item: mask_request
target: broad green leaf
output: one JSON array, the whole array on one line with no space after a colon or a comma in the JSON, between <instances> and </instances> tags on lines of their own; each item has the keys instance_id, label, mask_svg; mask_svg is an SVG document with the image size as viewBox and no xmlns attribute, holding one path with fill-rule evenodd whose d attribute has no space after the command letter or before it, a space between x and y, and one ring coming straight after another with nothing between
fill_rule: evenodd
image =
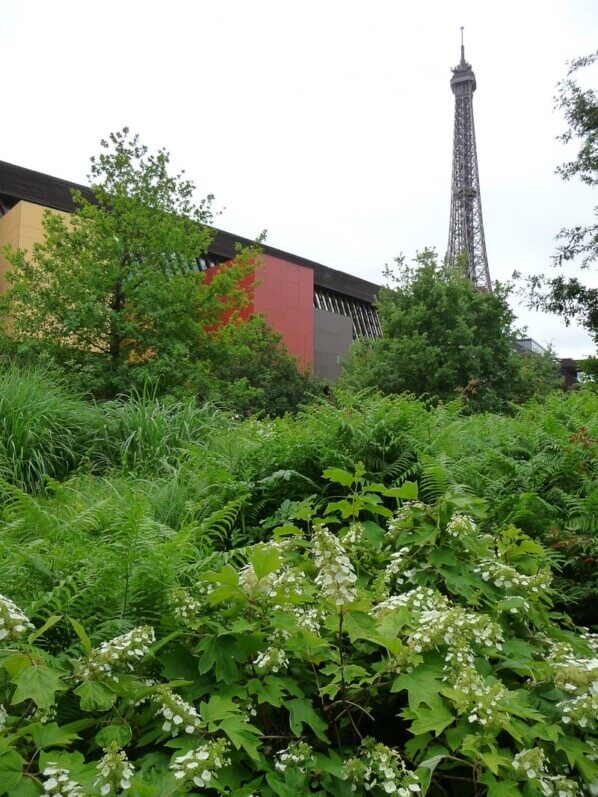
<instances>
[{"instance_id":1,"label":"broad green leaf","mask_svg":"<svg viewBox=\"0 0 598 797\"><path fill-rule=\"evenodd\" d=\"M267 773L266 778L267 782L274 794L278 797L298 797L297 792L295 788L287 784L276 775L272 773Z\"/></svg>"},{"instance_id":2,"label":"broad green leaf","mask_svg":"<svg viewBox=\"0 0 598 797\"><path fill-rule=\"evenodd\" d=\"M343 469L336 467L332 467L326 469L323 473L323 477L328 480L349 488L354 483L355 479L354 475Z\"/></svg>"},{"instance_id":3,"label":"broad green leaf","mask_svg":"<svg viewBox=\"0 0 598 797\"><path fill-rule=\"evenodd\" d=\"M55 702L55 692L68 689L62 679L63 672L50 666L33 664L21 670L11 681L17 686L12 699L12 704L17 704L30 698L39 708L49 709Z\"/></svg>"},{"instance_id":4,"label":"broad green leaf","mask_svg":"<svg viewBox=\"0 0 598 797\"><path fill-rule=\"evenodd\" d=\"M239 580L237 571L230 565L224 565L219 572L210 571L199 574L199 580L203 581L231 586L237 586Z\"/></svg>"},{"instance_id":5,"label":"broad green leaf","mask_svg":"<svg viewBox=\"0 0 598 797\"><path fill-rule=\"evenodd\" d=\"M415 735L428 732L433 732L437 737L445 728L452 723L455 717L442 703L438 702L431 707L427 705L420 704L418 708L413 710L417 717L412 723L409 730Z\"/></svg>"},{"instance_id":6,"label":"broad green leaf","mask_svg":"<svg viewBox=\"0 0 598 797\"><path fill-rule=\"evenodd\" d=\"M254 760L259 760L259 754L258 749L261 743L260 738L262 732L257 728L249 723L243 718L239 716L225 719L220 723L220 728L229 738L234 747L238 749L244 749L247 754Z\"/></svg>"},{"instance_id":7,"label":"broad green leaf","mask_svg":"<svg viewBox=\"0 0 598 797\"><path fill-rule=\"evenodd\" d=\"M233 717L239 717L241 713L237 705L232 700L222 697L218 694L213 694L207 702L200 703L200 713L203 720L208 723L213 723L225 719Z\"/></svg>"},{"instance_id":8,"label":"broad green leaf","mask_svg":"<svg viewBox=\"0 0 598 797\"><path fill-rule=\"evenodd\" d=\"M95 739L96 743L101 747L106 748L112 742L117 742L120 748L128 745L132 737L132 732L130 726L124 722L120 724L112 724L104 727L96 734Z\"/></svg>"},{"instance_id":9,"label":"broad green leaf","mask_svg":"<svg viewBox=\"0 0 598 797\"><path fill-rule=\"evenodd\" d=\"M8 750L0 753L0 788L9 789L14 789L20 782L22 778L22 772L25 761L15 750Z\"/></svg>"},{"instance_id":10,"label":"broad green leaf","mask_svg":"<svg viewBox=\"0 0 598 797\"><path fill-rule=\"evenodd\" d=\"M86 681L73 691L80 697L80 706L83 711L105 711L111 708L116 698L115 693L102 683L95 681Z\"/></svg>"},{"instance_id":11,"label":"broad green leaf","mask_svg":"<svg viewBox=\"0 0 598 797\"><path fill-rule=\"evenodd\" d=\"M81 738L77 733L67 726L59 727L55 721L47 724L35 723L32 727L32 736L34 743L38 749L43 749L53 747L69 746L74 741Z\"/></svg>"},{"instance_id":12,"label":"broad green leaf","mask_svg":"<svg viewBox=\"0 0 598 797\"><path fill-rule=\"evenodd\" d=\"M38 781L31 776L24 775L16 787L7 791L8 797L38 797L43 793L42 788Z\"/></svg>"},{"instance_id":13,"label":"broad green leaf","mask_svg":"<svg viewBox=\"0 0 598 797\"><path fill-rule=\"evenodd\" d=\"M276 547L264 545L256 547L252 552L249 558L258 579L261 579L277 570L281 566L282 560L279 552Z\"/></svg>"},{"instance_id":14,"label":"broad green leaf","mask_svg":"<svg viewBox=\"0 0 598 797\"><path fill-rule=\"evenodd\" d=\"M286 702L286 708L288 709L290 717L290 728L297 737L303 735L303 726L304 724L310 727L320 741L327 742L329 741L326 735L327 724L316 712L313 707L311 699L305 698L297 698Z\"/></svg>"},{"instance_id":15,"label":"broad green leaf","mask_svg":"<svg viewBox=\"0 0 598 797\"><path fill-rule=\"evenodd\" d=\"M440 691L445 685L441 668L425 665L421 665L409 673L404 673L398 676L392 684L391 691L396 692L407 690L409 707L414 710L423 703L431 707L437 704Z\"/></svg>"},{"instance_id":16,"label":"broad green leaf","mask_svg":"<svg viewBox=\"0 0 598 797\"><path fill-rule=\"evenodd\" d=\"M386 489L383 494L389 497L405 500L416 500L418 497L418 486L416 482L406 481L398 487L390 488Z\"/></svg>"},{"instance_id":17,"label":"broad green leaf","mask_svg":"<svg viewBox=\"0 0 598 797\"><path fill-rule=\"evenodd\" d=\"M198 647L203 652L199 660L199 673L204 674L213 671L216 680L231 684L237 680L239 672L237 662L245 661L247 657L247 652L241 644L236 636L230 635L214 637L203 640Z\"/></svg>"}]
</instances>

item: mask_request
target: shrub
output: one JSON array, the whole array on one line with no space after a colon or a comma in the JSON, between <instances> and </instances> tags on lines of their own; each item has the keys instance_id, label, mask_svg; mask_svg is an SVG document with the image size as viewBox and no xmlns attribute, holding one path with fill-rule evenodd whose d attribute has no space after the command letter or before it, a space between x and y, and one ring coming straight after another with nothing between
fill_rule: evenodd
<instances>
[{"instance_id":1,"label":"shrub","mask_svg":"<svg viewBox=\"0 0 598 797\"><path fill-rule=\"evenodd\" d=\"M60 783L71 783L69 793L106 794L128 792L154 797L187 793L272 796L373 794L470 795L578 795L595 783L596 662L596 638L551 615L550 571L541 547L514 527L494 536L481 533L477 521L484 514L483 502L455 491L428 505L418 501L415 483L389 489L364 482L363 473L333 468L325 474L347 496L331 504L305 504L266 542L246 549L242 563L195 569L170 596L170 614L175 633L155 639L153 628L141 625L111 639L90 638L82 624L55 616L29 634L28 618L6 597L0 603L5 648L0 659L3 670L0 763L3 793L30 794L59 793ZM384 500L402 501L395 514L385 508Z\"/></svg>"}]
</instances>

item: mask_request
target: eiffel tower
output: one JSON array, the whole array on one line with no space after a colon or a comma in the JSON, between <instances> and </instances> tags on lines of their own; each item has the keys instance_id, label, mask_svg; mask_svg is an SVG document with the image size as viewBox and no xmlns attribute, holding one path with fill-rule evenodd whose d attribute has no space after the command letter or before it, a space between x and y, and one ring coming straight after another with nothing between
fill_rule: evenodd
<instances>
[{"instance_id":1,"label":"eiffel tower","mask_svg":"<svg viewBox=\"0 0 598 797\"><path fill-rule=\"evenodd\" d=\"M449 262L455 264L462 256L467 275L478 289L489 292L492 290L486 249L482 215L473 110L473 93L476 88L476 79L470 64L465 61L463 38L463 28L461 28L461 59L459 64L452 69L453 74L450 83L455 99L455 111L451 206L447 258Z\"/></svg>"}]
</instances>

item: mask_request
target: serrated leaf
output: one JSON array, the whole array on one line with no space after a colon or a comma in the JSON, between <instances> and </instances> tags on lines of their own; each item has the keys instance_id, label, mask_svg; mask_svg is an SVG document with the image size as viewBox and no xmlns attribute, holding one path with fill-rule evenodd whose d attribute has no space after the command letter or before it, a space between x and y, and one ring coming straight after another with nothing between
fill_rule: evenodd
<instances>
[{"instance_id":1,"label":"serrated leaf","mask_svg":"<svg viewBox=\"0 0 598 797\"><path fill-rule=\"evenodd\" d=\"M391 688L391 692L408 691L408 703L410 708L414 710L423 703L431 707L437 704L440 691L445 685L443 681L443 674L441 669L427 665L422 665L411 672L399 675L394 681Z\"/></svg>"},{"instance_id":2,"label":"serrated leaf","mask_svg":"<svg viewBox=\"0 0 598 797\"><path fill-rule=\"evenodd\" d=\"M23 775L20 781L15 788L7 790L8 797L38 797L43 793L42 788L38 781L32 776Z\"/></svg>"},{"instance_id":3,"label":"serrated leaf","mask_svg":"<svg viewBox=\"0 0 598 797\"><path fill-rule=\"evenodd\" d=\"M224 698L217 694L213 694L207 702L200 703L200 713L203 720L208 723L213 723L225 719L241 715L238 706L230 699Z\"/></svg>"},{"instance_id":4,"label":"serrated leaf","mask_svg":"<svg viewBox=\"0 0 598 797\"><path fill-rule=\"evenodd\" d=\"M224 719L220 724L220 728L229 738L232 744L238 749L244 749L247 754L254 760L259 760L259 751L261 731L259 729L247 722L241 716Z\"/></svg>"},{"instance_id":5,"label":"serrated leaf","mask_svg":"<svg viewBox=\"0 0 598 797\"><path fill-rule=\"evenodd\" d=\"M306 698L297 698L287 702L286 707L289 712L290 718L290 728L297 737L303 735L303 724L309 726L313 731L318 739L324 742L329 742L326 735L327 723L317 714L312 705L312 701Z\"/></svg>"},{"instance_id":6,"label":"serrated leaf","mask_svg":"<svg viewBox=\"0 0 598 797\"><path fill-rule=\"evenodd\" d=\"M328 480L343 486L349 487L354 483L355 477L354 475L343 469L336 467L332 467L326 469L323 473L323 477Z\"/></svg>"},{"instance_id":7,"label":"serrated leaf","mask_svg":"<svg viewBox=\"0 0 598 797\"><path fill-rule=\"evenodd\" d=\"M4 752L0 753L0 788L9 789L14 789L18 785L22 778L22 772L25 761L15 750L9 750Z\"/></svg>"},{"instance_id":8,"label":"serrated leaf","mask_svg":"<svg viewBox=\"0 0 598 797\"><path fill-rule=\"evenodd\" d=\"M123 723L121 724L112 724L104 727L96 734L95 739L96 743L101 747L106 748L112 742L116 742L119 747L124 747L129 744L132 737L132 731L128 724Z\"/></svg>"},{"instance_id":9,"label":"serrated leaf","mask_svg":"<svg viewBox=\"0 0 598 797\"><path fill-rule=\"evenodd\" d=\"M44 749L50 747L55 747L68 746L74 741L80 739L80 736L71 728L67 726L59 727L55 721L47 724L37 723L31 726L32 736L34 743L38 749Z\"/></svg>"},{"instance_id":10,"label":"serrated leaf","mask_svg":"<svg viewBox=\"0 0 598 797\"><path fill-rule=\"evenodd\" d=\"M116 698L115 693L103 684L96 681L86 681L73 691L80 697L80 706L83 711L105 711L111 708Z\"/></svg>"},{"instance_id":11,"label":"serrated leaf","mask_svg":"<svg viewBox=\"0 0 598 797\"><path fill-rule=\"evenodd\" d=\"M437 736L449 725L454 721L455 717L442 703L438 702L431 707L426 705L420 704L418 708L413 710L417 717L410 726L410 730L415 736L423 733L432 732Z\"/></svg>"},{"instance_id":12,"label":"serrated leaf","mask_svg":"<svg viewBox=\"0 0 598 797\"><path fill-rule=\"evenodd\" d=\"M275 547L265 545L256 547L249 556L249 560L252 565L258 579L264 578L277 570L281 566L282 560L279 552Z\"/></svg>"},{"instance_id":13,"label":"serrated leaf","mask_svg":"<svg viewBox=\"0 0 598 797\"><path fill-rule=\"evenodd\" d=\"M418 497L418 486L416 482L407 481L398 487L390 488L385 489L383 494L388 497L392 497L404 500L416 500Z\"/></svg>"},{"instance_id":14,"label":"serrated leaf","mask_svg":"<svg viewBox=\"0 0 598 797\"><path fill-rule=\"evenodd\" d=\"M40 708L48 709L55 703L55 692L64 691L67 687L62 680L63 672L50 666L33 664L21 670L12 680L16 687L12 700L13 705L30 699Z\"/></svg>"}]
</instances>

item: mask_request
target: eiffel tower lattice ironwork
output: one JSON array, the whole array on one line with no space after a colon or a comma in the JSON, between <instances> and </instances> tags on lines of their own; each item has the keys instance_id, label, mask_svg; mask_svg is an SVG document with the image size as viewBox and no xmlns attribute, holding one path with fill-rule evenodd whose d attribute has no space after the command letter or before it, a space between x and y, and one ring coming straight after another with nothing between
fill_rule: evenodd
<instances>
[{"instance_id":1,"label":"eiffel tower lattice ironwork","mask_svg":"<svg viewBox=\"0 0 598 797\"><path fill-rule=\"evenodd\" d=\"M447 258L450 263L456 263L461 255L465 266L467 275L479 290L492 291L485 242L482 214L473 111L473 93L476 88L476 79L470 64L465 61L463 38L463 28L461 28L461 62L452 70L453 74L450 84L455 98L455 111L451 206Z\"/></svg>"}]
</instances>

